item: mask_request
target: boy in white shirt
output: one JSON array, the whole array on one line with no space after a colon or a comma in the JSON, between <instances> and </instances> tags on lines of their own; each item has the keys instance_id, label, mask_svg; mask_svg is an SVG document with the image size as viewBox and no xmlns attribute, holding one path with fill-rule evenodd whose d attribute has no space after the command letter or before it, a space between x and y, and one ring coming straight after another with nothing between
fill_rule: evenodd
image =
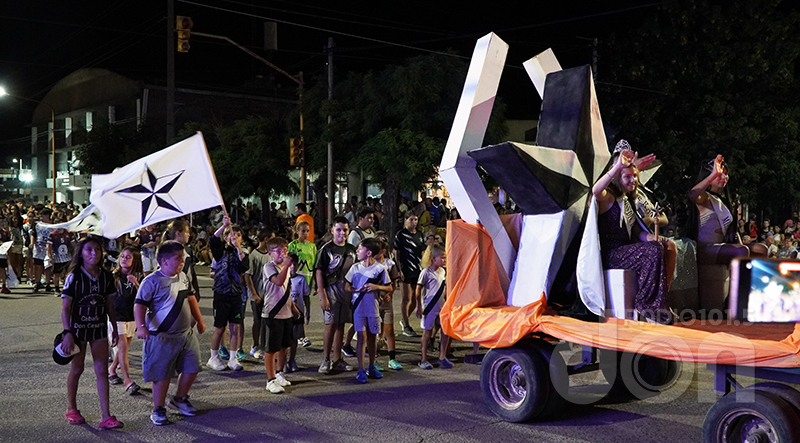
<instances>
[{"instance_id":1,"label":"boy in white shirt","mask_svg":"<svg viewBox=\"0 0 800 443\"><path fill-rule=\"evenodd\" d=\"M378 379L383 377L375 367L375 357L377 353L376 336L379 332L379 303L381 291L386 292L391 291L390 282L386 268L373 257L380 253L382 246L382 242L374 238L367 238L360 242L356 251L358 262L351 267L345 277L345 291L352 293L353 315L354 328L358 335L357 344L357 357L359 368L356 378L359 383L367 383L367 376ZM368 347L369 359L369 366L365 369L364 363L365 343Z\"/></svg>"}]
</instances>

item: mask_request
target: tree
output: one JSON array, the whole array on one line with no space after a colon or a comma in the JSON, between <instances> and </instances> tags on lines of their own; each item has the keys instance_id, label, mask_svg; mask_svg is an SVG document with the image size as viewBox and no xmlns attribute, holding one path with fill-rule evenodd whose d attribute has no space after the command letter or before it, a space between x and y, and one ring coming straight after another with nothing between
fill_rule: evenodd
<instances>
[{"instance_id":1,"label":"tree","mask_svg":"<svg viewBox=\"0 0 800 443\"><path fill-rule=\"evenodd\" d=\"M602 52L603 81L598 85L605 121L622 129L623 136L641 153L654 152L666 162L654 179L660 192L675 201L685 201L688 190L695 184L700 164L719 153L725 157L731 172L731 183L743 202L761 207L785 207L788 198L800 191L800 105L796 98L799 91L796 68L800 54L800 18L788 3L780 0L736 0L717 4L706 1L681 0L662 7L635 29L611 39Z\"/></svg>"},{"instance_id":2,"label":"tree","mask_svg":"<svg viewBox=\"0 0 800 443\"><path fill-rule=\"evenodd\" d=\"M361 167L367 175L381 183L386 224L382 228L392 236L396 226L399 191L416 191L435 176L452 123L467 73L467 65L463 59L450 55L437 54L415 57L400 65L392 65L379 72L351 73L335 85L333 100L327 101L320 85L304 96L303 108L307 110L307 115L316 115L306 137L316 137L308 144L312 169L323 170L327 149L327 140L333 140L339 169L349 163ZM487 143L499 141L506 131L504 121L505 107L499 100L495 105L486 138ZM325 125L327 112L333 116L331 126Z\"/></svg>"},{"instance_id":3,"label":"tree","mask_svg":"<svg viewBox=\"0 0 800 443\"><path fill-rule=\"evenodd\" d=\"M78 136L86 141L75 148L75 154L80 163L80 169L83 173L94 174L106 174L137 159L150 154L165 147L152 141L159 139L154 134L154 127L147 125L136 126L129 124L111 124L107 120L99 119L93 126L92 130Z\"/></svg>"}]
</instances>

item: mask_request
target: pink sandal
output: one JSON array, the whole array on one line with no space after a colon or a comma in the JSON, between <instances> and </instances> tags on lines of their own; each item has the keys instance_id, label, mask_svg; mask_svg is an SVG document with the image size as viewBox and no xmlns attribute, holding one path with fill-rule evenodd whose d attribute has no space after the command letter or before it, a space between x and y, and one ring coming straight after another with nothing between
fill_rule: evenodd
<instances>
[{"instance_id":1,"label":"pink sandal","mask_svg":"<svg viewBox=\"0 0 800 443\"><path fill-rule=\"evenodd\" d=\"M118 421L115 416L110 416L98 423L101 429L110 429L121 428L124 426L122 422Z\"/></svg>"},{"instance_id":2,"label":"pink sandal","mask_svg":"<svg viewBox=\"0 0 800 443\"><path fill-rule=\"evenodd\" d=\"M65 412L65 418L68 420L69 424L82 424L86 423L85 419L81 414L79 410L73 410Z\"/></svg>"}]
</instances>

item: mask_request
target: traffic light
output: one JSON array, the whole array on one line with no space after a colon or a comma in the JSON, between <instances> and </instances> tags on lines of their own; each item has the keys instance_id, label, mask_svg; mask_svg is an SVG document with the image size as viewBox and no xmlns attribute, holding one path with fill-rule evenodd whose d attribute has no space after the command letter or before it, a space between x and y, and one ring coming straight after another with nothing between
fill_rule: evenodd
<instances>
[{"instance_id":1,"label":"traffic light","mask_svg":"<svg viewBox=\"0 0 800 443\"><path fill-rule=\"evenodd\" d=\"M290 138L290 166L303 166L304 162L304 146L302 138Z\"/></svg>"},{"instance_id":2,"label":"traffic light","mask_svg":"<svg viewBox=\"0 0 800 443\"><path fill-rule=\"evenodd\" d=\"M177 45L177 51L185 53L189 51L190 47L188 40L189 40L191 34L191 30L193 23L190 17L184 16L177 16L176 21L176 26L178 38Z\"/></svg>"}]
</instances>

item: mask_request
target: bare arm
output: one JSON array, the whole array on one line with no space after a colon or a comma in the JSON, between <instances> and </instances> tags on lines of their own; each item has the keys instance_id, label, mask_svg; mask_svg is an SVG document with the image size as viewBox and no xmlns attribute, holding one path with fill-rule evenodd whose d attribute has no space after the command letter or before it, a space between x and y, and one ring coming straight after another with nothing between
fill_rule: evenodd
<instances>
[{"instance_id":1,"label":"bare arm","mask_svg":"<svg viewBox=\"0 0 800 443\"><path fill-rule=\"evenodd\" d=\"M142 304L136 303L134 306L134 315L136 326L136 334L137 338L147 340L150 336L149 330L146 326L145 321L145 316L147 308L146 306Z\"/></svg>"},{"instance_id":2,"label":"bare arm","mask_svg":"<svg viewBox=\"0 0 800 443\"><path fill-rule=\"evenodd\" d=\"M328 299L327 292L325 288L323 279L322 270L316 269L314 273L317 284L318 290L318 294L320 301L322 310L330 310L330 303Z\"/></svg>"},{"instance_id":3,"label":"bare arm","mask_svg":"<svg viewBox=\"0 0 800 443\"><path fill-rule=\"evenodd\" d=\"M206 330L206 326L201 312L199 307L199 303L194 295L187 296L187 298L192 316L197 323L197 331L201 334Z\"/></svg>"},{"instance_id":4,"label":"bare arm","mask_svg":"<svg viewBox=\"0 0 800 443\"><path fill-rule=\"evenodd\" d=\"M106 300L106 311L108 316L108 320L112 327L112 338L111 345L112 347L116 346L119 338L117 325L116 322L116 312L112 300L112 294L107 294L105 298Z\"/></svg>"},{"instance_id":5,"label":"bare arm","mask_svg":"<svg viewBox=\"0 0 800 443\"><path fill-rule=\"evenodd\" d=\"M710 207L709 197L706 191L708 187L722 172L722 164L723 158L720 154L716 156L714 169L711 174L692 188L689 193L690 200L696 204L705 207Z\"/></svg>"},{"instance_id":6,"label":"bare arm","mask_svg":"<svg viewBox=\"0 0 800 443\"><path fill-rule=\"evenodd\" d=\"M254 285L253 279L251 275L247 273L245 273L245 281L249 292L252 296L254 301L257 303L261 303L261 298L258 294Z\"/></svg>"},{"instance_id":7,"label":"bare arm","mask_svg":"<svg viewBox=\"0 0 800 443\"><path fill-rule=\"evenodd\" d=\"M613 178L624 168L636 162L637 158L637 155L631 151L626 150L621 152L619 156L609 171L598 179L593 186L592 190L593 194L597 200L602 206L606 206L615 200L615 198L607 189ZM602 208L600 212L605 212Z\"/></svg>"}]
</instances>

